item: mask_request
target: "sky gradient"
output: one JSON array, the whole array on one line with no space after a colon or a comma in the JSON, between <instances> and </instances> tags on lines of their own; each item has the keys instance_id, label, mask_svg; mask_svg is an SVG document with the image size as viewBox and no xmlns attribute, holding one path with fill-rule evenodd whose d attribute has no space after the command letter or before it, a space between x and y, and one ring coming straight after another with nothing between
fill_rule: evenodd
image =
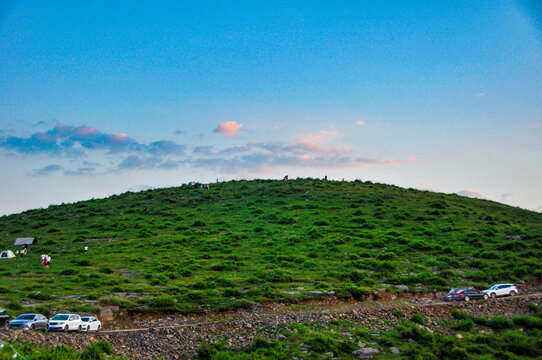
<instances>
[{"instance_id":1,"label":"sky gradient","mask_svg":"<svg viewBox=\"0 0 542 360\"><path fill-rule=\"evenodd\" d=\"M542 212L542 6L535 1L491 1L378 1L205 2L201 1L142 2L0 1L0 195L0 214L150 188L174 186L191 181L208 182L233 179L314 177L351 180L359 179L487 199Z\"/></svg>"}]
</instances>

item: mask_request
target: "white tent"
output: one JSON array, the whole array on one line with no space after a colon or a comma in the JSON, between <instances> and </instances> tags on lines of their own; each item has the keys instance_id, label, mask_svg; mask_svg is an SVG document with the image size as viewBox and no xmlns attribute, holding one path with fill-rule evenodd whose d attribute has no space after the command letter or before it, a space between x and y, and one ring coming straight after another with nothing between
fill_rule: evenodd
<instances>
[{"instance_id":1,"label":"white tent","mask_svg":"<svg viewBox=\"0 0 542 360\"><path fill-rule=\"evenodd\" d=\"M4 250L6 251L2 251L2 253L0 255L0 259L4 259L15 258L15 257L14 253L10 250Z\"/></svg>"}]
</instances>

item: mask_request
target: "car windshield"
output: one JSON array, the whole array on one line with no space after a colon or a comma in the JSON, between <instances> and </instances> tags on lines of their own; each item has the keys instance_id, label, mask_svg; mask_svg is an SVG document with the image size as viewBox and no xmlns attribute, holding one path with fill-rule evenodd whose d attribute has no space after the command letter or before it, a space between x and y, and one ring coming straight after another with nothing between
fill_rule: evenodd
<instances>
[{"instance_id":1,"label":"car windshield","mask_svg":"<svg viewBox=\"0 0 542 360\"><path fill-rule=\"evenodd\" d=\"M90 318L88 317L81 317L82 322L89 322L90 320Z\"/></svg>"},{"instance_id":2,"label":"car windshield","mask_svg":"<svg viewBox=\"0 0 542 360\"><path fill-rule=\"evenodd\" d=\"M452 289L451 289L449 293L452 294L457 292L459 290L456 288Z\"/></svg>"},{"instance_id":3,"label":"car windshield","mask_svg":"<svg viewBox=\"0 0 542 360\"><path fill-rule=\"evenodd\" d=\"M27 314L22 315L18 316L15 320L33 320L35 316L36 315Z\"/></svg>"},{"instance_id":4,"label":"car windshield","mask_svg":"<svg viewBox=\"0 0 542 360\"><path fill-rule=\"evenodd\" d=\"M59 321L64 320L68 320L69 316L67 315L58 315L54 316L51 320Z\"/></svg>"},{"instance_id":5,"label":"car windshield","mask_svg":"<svg viewBox=\"0 0 542 360\"><path fill-rule=\"evenodd\" d=\"M493 290L497 288L497 286L495 285L490 288L489 289L489 290Z\"/></svg>"}]
</instances>

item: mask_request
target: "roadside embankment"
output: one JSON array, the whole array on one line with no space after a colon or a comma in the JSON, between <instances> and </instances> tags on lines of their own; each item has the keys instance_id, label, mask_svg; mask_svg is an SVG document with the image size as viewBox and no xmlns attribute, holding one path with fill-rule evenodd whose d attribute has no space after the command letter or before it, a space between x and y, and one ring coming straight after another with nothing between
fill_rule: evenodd
<instances>
[{"instance_id":1,"label":"roadside embankment","mask_svg":"<svg viewBox=\"0 0 542 360\"><path fill-rule=\"evenodd\" d=\"M286 307L282 303L271 306L254 305L251 309L225 313L190 316L164 314L160 316L130 315L131 319L124 319L123 324L131 324L130 328L105 331L99 333L83 334L65 334L22 331L0 331L0 340L11 342L20 341L43 346L68 345L80 350L86 347L90 342L101 340L108 341L118 354L135 359L153 359L161 356L166 359L194 358L198 346L202 341L209 342L225 339L230 347L247 347L256 335L263 336L260 331L292 323L326 323L338 319L350 321L375 331L386 330L390 323L400 322L396 315L398 310L407 318L417 312L428 319L426 326L433 331L442 331L441 321L451 317L452 310L456 308L475 315L489 317L498 315L511 316L529 314L528 303L542 304L542 293L491 300L454 303L399 304L395 303L374 302L370 304L359 302L337 303L333 306L294 309Z\"/></svg>"}]
</instances>

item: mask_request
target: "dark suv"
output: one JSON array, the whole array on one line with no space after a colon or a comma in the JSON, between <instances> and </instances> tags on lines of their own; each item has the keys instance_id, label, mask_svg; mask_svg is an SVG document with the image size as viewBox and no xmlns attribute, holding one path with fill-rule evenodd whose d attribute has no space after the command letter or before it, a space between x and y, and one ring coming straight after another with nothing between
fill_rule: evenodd
<instances>
[{"instance_id":1,"label":"dark suv","mask_svg":"<svg viewBox=\"0 0 542 360\"><path fill-rule=\"evenodd\" d=\"M0 307L0 328L2 328L8 325L8 320L9 322L10 317L5 309L1 309Z\"/></svg>"},{"instance_id":2,"label":"dark suv","mask_svg":"<svg viewBox=\"0 0 542 360\"><path fill-rule=\"evenodd\" d=\"M444 301L469 301L472 299L488 299L488 295L471 287L465 288L454 288L444 297Z\"/></svg>"}]
</instances>

